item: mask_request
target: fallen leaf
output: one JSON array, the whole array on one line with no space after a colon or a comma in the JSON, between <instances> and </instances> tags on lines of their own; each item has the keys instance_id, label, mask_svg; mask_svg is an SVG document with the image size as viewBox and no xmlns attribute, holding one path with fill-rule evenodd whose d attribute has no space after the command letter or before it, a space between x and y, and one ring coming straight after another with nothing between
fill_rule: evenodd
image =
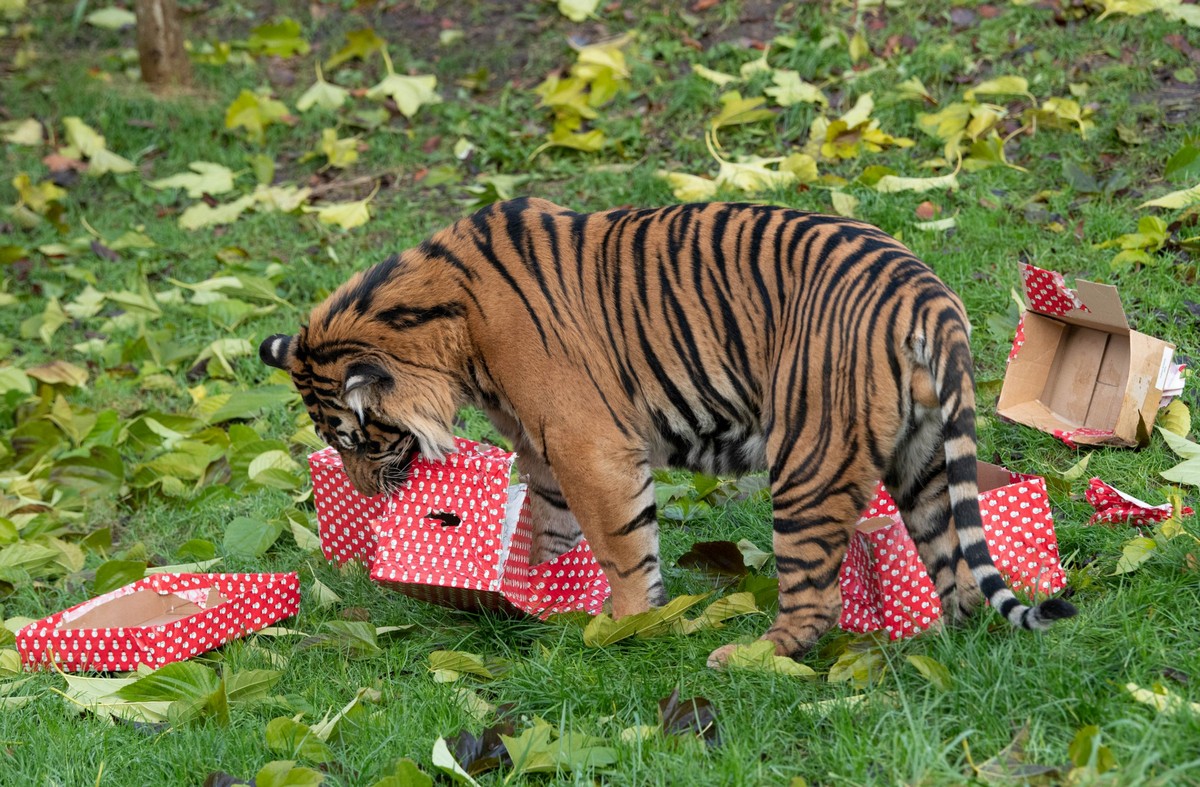
<instances>
[{"instance_id":1,"label":"fallen leaf","mask_svg":"<svg viewBox=\"0 0 1200 787\"><path fill-rule=\"evenodd\" d=\"M558 11L573 22L581 22L595 15L595 11L599 4L599 0L558 0L557 5Z\"/></svg>"},{"instance_id":2,"label":"fallen leaf","mask_svg":"<svg viewBox=\"0 0 1200 787\"><path fill-rule=\"evenodd\" d=\"M220 164L203 161L195 161L188 164L192 172L179 174L150 182L146 184L155 189L184 188L189 197L198 198L205 194L216 195L231 191L234 187L232 170Z\"/></svg>"},{"instance_id":3,"label":"fallen leaf","mask_svg":"<svg viewBox=\"0 0 1200 787\"><path fill-rule=\"evenodd\" d=\"M905 191L910 191L921 193L935 189L944 189L957 190L959 186L955 172L944 176L924 178L901 177L887 174L878 180L874 188L881 193L893 193Z\"/></svg>"},{"instance_id":4,"label":"fallen leaf","mask_svg":"<svg viewBox=\"0 0 1200 787\"><path fill-rule=\"evenodd\" d=\"M752 643L736 646L730 653L723 668L763 672L807 678L816 678L817 674L813 669L788 657L776 655L774 643L766 640L758 640Z\"/></svg>"},{"instance_id":5,"label":"fallen leaf","mask_svg":"<svg viewBox=\"0 0 1200 787\"><path fill-rule=\"evenodd\" d=\"M706 697L698 696L682 700L677 686L670 696L659 700L658 704L660 725L665 735L693 735L703 740L708 747L720 746L721 740L716 718L716 709Z\"/></svg>"},{"instance_id":6,"label":"fallen leaf","mask_svg":"<svg viewBox=\"0 0 1200 787\"><path fill-rule=\"evenodd\" d=\"M1130 682L1125 684L1126 689L1135 701L1152 706L1160 713L1173 715L1187 708L1193 716L1200 716L1200 703L1188 702L1159 684L1155 684L1151 689L1142 688L1138 684Z\"/></svg>"},{"instance_id":7,"label":"fallen leaf","mask_svg":"<svg viewBox=\"0 0 1200 787\"><path fill-rule=\"evenodd\" d=\"M693 63L691 68L695 74L721 87L741 80L738 76L713 70L702 65Z\"/></svg>"},{"instance_id":8,"label":"fallen leaf","mask_svg":"<svg viewBox=\"0 0 1200 787\"><path fill-rule=\"evenodd\" d=\"M940 691L949 691L953 685L953 681L949 671L943 664L928 656L915 654L906 656L907 661L915 667L930 684Z\"/></svg>"},{"instance_id":9,"label":"fallen leaf","mask_svg":"<svg viewBox=\"0 0 1200 787\"><path fill-rule=\"evenodd\" d=\"M1158 420L1161 428L1185 439L1191 430L1190 412L1187 405L1179 398L1172 400L1170 404L1159 413Z\"/></svg>"},{"instance_id":10,"label":"fallen leaf","mask_svg":"<svg viewBox=\"0 0 1200 787\"><path fill-rule=\"evenodd\" d=\"M736 544L730 541L698 541L683 555L677 561L678 566L709 574L722 576L739 577L745 575L748 571L743 557Z\"/></svg>"},{"instance_id":11,"label":"fallen leaf","mask_svg":"<svg viewBox=\"0 0 1200 787\"><path fill-rule=\"evenodd\" d=\"M107 173L121 174L135 171L135 165L131 161L107 150L105 138L77 117L69 116L62 119L69 145L78 150L89 162L88 173L97 176Z\"/></svg>"},{"instance_id":12,"label":"fallen leaf","mask_svg":"<svg viewBox=\"0 0 1200 787\"><path fill-rule=\"evenodd\" d=\"M85 21L89 24L96 27L109 30L115 30L136 25L136 15L128 10L116 7L110 7L94 11L85 17Z\"/></svg>"},{"instance_id":13,"label":"fallen leaf","mask_svg":"<svg viewBox=\"0 0 1200 787\"><path fill-rule=\"evenodd\" d=\"M1112 575L1128 573L1136 570L1154 554L1158 547L1154 539L1143 537L1135 537L1124 544L1122 554Z\"/></svg>"},{"instance_id":14,"label":"fallen leaf","mask_svg":"<svg viewBox=\"0 0 1200 787\"><path fill-rule=\"evenodd\" d=\"M1200 183L1193 187L1188 189L1173 191L1158 198L1141 203L1138 208L1157 207L1169 209L1182 209L1200 202Z\"/></svg>"},{"instance_id":15,"label":"fallen leaf","mask_svg":"<svg viewBox=\"0 0 1200 787\"><path fill-rule=\"evenodd\" d=\"M378 35L374 29L367 28L346 32L346 44L329 58L324 66L331 69L351 59L357 58L364 61L372 52L385 50L386 41Z\"/></svg>"},{"instance_id":16,"label":"fallen leaf","mask_svg":"<svg viewBox=\"0 0 1200 787\"><path fill-rule=\"evenodd\" d=\"M806 103L817 104L824 107L828 105L829 101L818 87L804 81L800 78L799 71L778 69L773 71L772 76L773 86L765 88L764 93L773 97L780 106L791 106L798 103Z\"/></svg>"},{"instance_id":17,"label":"fallen leaf","mask_svg":"<svg viewBox=\"0 0 1200 787\"><path fill-rule=\"evenodd\" d=\"M257 94L244 88L227 109L225 117L225 128L231 130L244 128L251 140L260 144L265 140L265 130L267 126L283 121L289 116L287 108L283 103L267 96Z\"/></svg>"},{"instance_id":18,"label":"fallen leaf","mask_svg":"<svg viewBox=\"0 0 1200 787\"><path fill-rule=\"evenodd\" d=\"M6 142L26 146L41 146L44 142L44 133L41 125L34 117L19 121L15 121L11 124L5 124L6 132L3 138Z\"/></svg>"},{"instance_id":19,"label":"fallen leaf","mask_svg":"<svg viewBox=\"0 0 1200 787\"><path fill-rule=\"evenodd\" d=\"M259 25L252 30L246 42L246 48L252 53L258 55L267 55L285 58L308 53L311 49L309 43L302 38L300 24L286 16L276 21Z\"/></svg>"},{"instance_id":20,"label":"fallen leaf","mask_svg":"<svg viewBox=\"0 0 1200 787\"><path fill-rule=\"evenodd\" d=\"M1023 95L1035 100L1033 95L1029 91L1028 81L1023 77L1011 75L987 80L964 92L963 96L966 101L973 101L976 95Z\"/></svg>"},{"instance_id":21,"label":"fallen leaf","mask_svg":"<svg viewBox=\"0 0 1200 787\"><path fill-rule=\"evenodd\" d=\"M651 637L669 631L673 622L682 616L686 611L707 597L707 594L678 596L662 607L623 617L615 622L609 615L602 614L593 618L584 629L583 640L588 647L604 647L631 637Z\"/></svg>"},{"instance_id":22,"label":"fallen leaf","mask_svg":"<svg viewBox=\"0 0 1200 787\"><path fill-rule=\"evenodd\" d=\"M859 199L847 193L835 190L830 192L830 196L834 212L842 216L849 218L855 218L857 208L860 203Z\"/></svg>"},{"instance_id":23,"label":"fallen leaf","mask_svg":"<svg viewBox=\"0 0 1200 787\"><path fill-rule=\"evenodd\" d=\"M407 118L411 119L422 106L440 103L441 99L436 92L437 78L433 75L409 76L395 74L386 47L380 51L384 58L387 71L386 76L366 93L367 99L379 101L389 98L394 101L399 111Z\"/></svg>"},{"instance_id":24,"label":"fallen leaf","mask_svg":"<svg viewBox=\"0 0 1200 787\"><path fill-rule=\"evenodd\" d=\"M297 111L306 112L316 106L329 112L335 110L343 105L349 96L349 91L337 85L328 82L324 79L321 67L317 63L316 68L317 81L304 92L296 102Z\"/></svg>"}]
</instances>

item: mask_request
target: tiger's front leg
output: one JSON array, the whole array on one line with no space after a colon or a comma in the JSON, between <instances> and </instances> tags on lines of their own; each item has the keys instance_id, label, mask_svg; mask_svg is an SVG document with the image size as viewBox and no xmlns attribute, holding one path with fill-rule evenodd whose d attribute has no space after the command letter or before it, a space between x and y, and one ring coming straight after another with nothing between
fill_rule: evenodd
<instances>
[{"instance_id":1,"label":"tiger's front leg","mask_svg":"<svg viewBox=\"0 0 1200 787\"><path fill-rule=\"evenodd\" d=\"M576 444L571 451L551 456L554 472L564 495L612 589L612 609L614 618L645 611L667 600L660 569L658 525L653 482L648 462L636 448L626 445L605 447L604 442L589 440L586 445Z\"/></svg>"}]
</instances>

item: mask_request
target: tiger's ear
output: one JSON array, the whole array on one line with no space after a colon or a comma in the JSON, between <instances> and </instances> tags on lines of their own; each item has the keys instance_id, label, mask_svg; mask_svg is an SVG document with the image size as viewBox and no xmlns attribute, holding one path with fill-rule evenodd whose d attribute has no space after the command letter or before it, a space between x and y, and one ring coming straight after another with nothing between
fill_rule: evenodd
<instances>
[{"instance_id":1,"label":"tiger's ear","mask_svg":"<svg viewBox=\"0 0 1200 787\"><path fill-rule=\"evenodd\" d=\"M350 364L347 368L343 385L343 397L347 406L357 414L360 425L364 420L364 411L366 406L374 401L381 390L391 387L392 377L384 368L375 363L362 361Z\"/></svg>"},{"instance_id":2,"label":"tiger's ear","mask_svg":"<svg viewBox=\"0 0 1200 787\"><path fill-rule=\"evenodd\" d=\"M261 344L259 350L260 359L267 365L287 371L291 371L288 364L290 359L294 337L284 334L276 334L265 339Z\"/></svg>"}]
</instances>

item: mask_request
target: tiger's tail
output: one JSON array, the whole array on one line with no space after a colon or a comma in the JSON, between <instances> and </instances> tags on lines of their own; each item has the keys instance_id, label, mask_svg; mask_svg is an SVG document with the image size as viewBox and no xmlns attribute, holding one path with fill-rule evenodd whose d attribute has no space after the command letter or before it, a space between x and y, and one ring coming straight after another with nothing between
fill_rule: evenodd
<instances>
[{"instance_id":1,"label":"tiger's tail","mask_svg":"<svg viewBox=\"0 0 1200 787\"><path fill-rule=\"evenodd\" d=\"M975 433L975 401L973 367L970 351L968 329L964 319L942 320L933 334L941 339L931 348L931 363L935 389L941 410L948 488L956 531L965 560L982 593L989 603L1015 627L1027 630L1045 630L1056 620L1076 615L1077 609L1065 599L1051 598L1032 606L1025 605L1015 596L995 566L986 544L978 498L977 447Z\"/></svg>"}]
</instances>

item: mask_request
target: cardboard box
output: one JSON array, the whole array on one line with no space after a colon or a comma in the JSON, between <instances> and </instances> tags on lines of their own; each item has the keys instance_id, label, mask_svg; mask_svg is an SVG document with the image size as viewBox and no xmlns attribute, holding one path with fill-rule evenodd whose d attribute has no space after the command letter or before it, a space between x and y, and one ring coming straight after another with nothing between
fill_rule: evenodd
<instances>
[{"instance_id":1,"label":"cardboard box","mask_svg":"<svg viewBox=\"0 0 1200 787\"><path fill-rule=\"evenodd\" d=\"M1178 366L1173 363L1174 345L1129 329L1116 288L1078 279L1075 291L1068 289L1060 273L1020 264L1029 306L1018 325L997 407L998 416L1056 435L1069 445L1106 445L1134 447L1147 445L1164 392Z\"/></svg>"},{"instance_id":2,"label":"cardboard box","mask_svg":"<svg viewBox=\"0 0 1200 787\"><path fill-rule=\"evenodd\" d=\"M322 551L328 560L340 564L352 559L367 563L372 579L412 597L465 610L487 609L517 611L542 617L559 612L583 610L596 614L611 591L586 541L553 560L537 566L529 566L532 524L524 485L509 486L515 455L492 446L456 437L458 451L439 463L422 459L414 460L406 486L394 496L365 498L352 488L336 451L331 447L310 455Z\"/></svg>"},{"instance_id":3,"label":"cardboard box","mask_svg":"<svg viewBox=\"0 0 1200 787\"><path fill-rule=\"evenodd\" d=\"M592 614L598 614L611 590L586 541L550 561L534 566L529 565L532 525L525 486L516 484L497 496L494 483L474 505L469 497L460 499L461 491L449 492L442 484L416 480L422 503L410 506L401 503L402 511L379 521L379 547L371 568L371 579L415 598L461 609L519 611L542 618L555 614L582 610ZM443 511L466 512L458 523L426 515ZM474 494L477 487L465 490L467 495Z\"/></svg>"},{"instance_id":4,"label":"cardboard box","mask_svg":"<svg viewBox=\"0 0 1200 787\"><path fill-rule=\"evenodd\" d=\"M355 490L345 472L340 455L332 446L309 455L321 548L326 559L339 565L354 559L369 564L376 550L376 538L371 521L395 512L398 496L363 496ZM501 449L456 437L457 453L450 455L442 466L452 471L469 463L476 458L498 455L510 456ZM440 465L418 457L413 463L411 474L419 475L435 471Z\"/></svg>"},{"instance_id":5,"label":"cardboard box","mask_svg":"<svg viewBox=\"0 0 1200 787\"><path fill-rule=\"evenodd\" d=\"M297 573L279 574L159 574L140 580L30 624L16 633L16 645L26 669L46 668L53 664L63 671L132 671L143 665L155 668L189 658L295 614L299 604L299 583Z\"/></svg>"},{"instance_id":6,"label":"cardboard box","mask_svg":"<svg viewBox=\"0 0 1200 787\"><path fill-rule=\"evenodd\" d=\"M939 597L890 495L880 483L875 499L859 521L839 576L843 606L839 626L845 630L863 633L883 629L894 639L910 636L930 628L942 615ZM1002 576L1017 591L1045 597L1066 587L1066 576L1059 562L1057 543L1044 479L979 462L980 509L989 551Z\"/></svg>"}]
</instances>

